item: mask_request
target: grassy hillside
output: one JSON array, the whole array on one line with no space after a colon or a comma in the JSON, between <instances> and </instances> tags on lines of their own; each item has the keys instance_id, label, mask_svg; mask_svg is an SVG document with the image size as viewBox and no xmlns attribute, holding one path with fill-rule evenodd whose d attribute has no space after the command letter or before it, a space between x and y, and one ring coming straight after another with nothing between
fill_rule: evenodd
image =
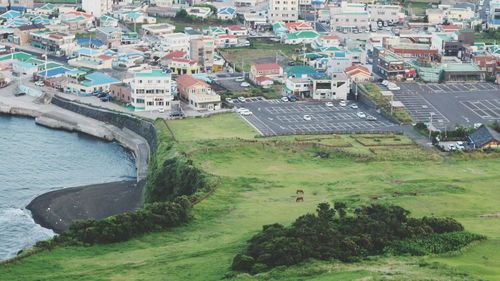
<instances>
[{"instance_id":1,"label":"grassy hillside","mask_svg":"<svg viewBox=\"0 0 500 281\"><path fill-rule=\"evenodd\" d=\"M229 114L206 119L194 119L169 122L180 149L192 160L194 166L200 168L217 180L215 192L193 208L194 221L188 225L167 231L150 234L122 243L84 247L57 248L49 252L43 252L10 264L0 266L0 280L220 280L225 277L231 280L477 280L500 280L500 217L480 217L480 215L499 212L500 160L493 155L454 156L444 158L440 155L420 150L403 136L362 135L279 137L269 139L252 137L256 134L237 115ZM430 257L380 257L353 264L313 261L289 268L277 268L272 271L253 276L245 274L235 275L229 271L232 258L263 225L276 222L288 224L301 214L313 212L318 202L344 200L351 206L372 202L390 202L411 210L414 216L432 215L453 217L462 223L468 231L487 235L489 240L471 246L462 253ZM295 191L299 188L305 190L304 203L295 203ZM157 123L163 141L171 135L163 123ZM218 139L219 132L224 139Z\"/></svg>"}]
</instances>

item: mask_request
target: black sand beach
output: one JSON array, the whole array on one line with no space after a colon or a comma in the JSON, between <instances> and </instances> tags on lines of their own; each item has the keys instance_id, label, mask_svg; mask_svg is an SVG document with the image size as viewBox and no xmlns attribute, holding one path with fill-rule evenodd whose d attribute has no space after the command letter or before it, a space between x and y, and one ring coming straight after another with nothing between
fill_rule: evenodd
<instances>
[{"instance_id":1,"label":"black sand beach","mask_svg":"<svg viewBox=\"0 0 500 281\"><path fill-rule=\"evenodd\" d=\"M134 180L90 185L86 186L61 189L43 194L35 198L27 207L32 213L33 219L42 226L53 230L57 233L61 233L68 228L72 221L80 219L102 219L117 214L136 209L142 206L143 201L142 194L144 181L138 183Z\"/></svg>"}]
</instances>

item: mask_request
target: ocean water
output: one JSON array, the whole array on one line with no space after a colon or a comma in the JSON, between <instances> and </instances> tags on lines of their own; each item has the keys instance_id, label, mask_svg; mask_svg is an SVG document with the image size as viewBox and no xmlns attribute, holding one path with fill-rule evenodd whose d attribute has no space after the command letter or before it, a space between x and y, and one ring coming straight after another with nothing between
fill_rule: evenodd
<instances>
[{"instance_id":1,"label":"ocean water","mask_svg":"<svg viewBox=\"0 0 500 281\"><path fill-rule=\"evenodd\" d=\"M55 130L36 125L33 119L0 115L0 260L15 256L18 251L39 241L54 236L53 232L38 225L33 221L30 211L25 209L27 204L38 195L61 188L131 179L135 178L135 166L132 154L116 143L103 141L81 134Z\"/></svg>"}]
</instances>

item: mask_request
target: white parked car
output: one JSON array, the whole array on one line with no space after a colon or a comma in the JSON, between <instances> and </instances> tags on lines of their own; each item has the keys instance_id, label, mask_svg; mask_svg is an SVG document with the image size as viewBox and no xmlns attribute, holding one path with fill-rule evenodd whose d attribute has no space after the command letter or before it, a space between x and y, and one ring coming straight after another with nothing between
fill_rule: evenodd
<instances>
[{"instance_id":1,"label":"white parked car","mask_svg":"<svg viewBox=\"0 0 500 281\"><path fill-rule=\"evenodd\" d=\"M358 108L357 104L353 104L349 107L353 109L358 109Z\"/></svg>"},{"instance_id":2,"label":"white parked car","mask_svg":"<svg viewBox=\"0 0 500 281\"><path fill-rule=\"evenodd\" d=\"M163 108L159 108L158 111L160 113L164 113L165 111L165 109Z\"/></svg>"},{"instance_id":3,"label":"white parked car","mask_svg":"<svg viewBox=\"0 0 500 281\"><path fill-rule=\"evenodd\" d=\"M245 110L241 112L239 113L244 116L248 116L253 114L250 110L246 109L248 110Z\"/></svg>"},{"instance_id":4,"label":"white parked car","mask_svg":"<svg viewBox=\"0 0 500 281\"><path fill-rule=\"evenodd\" d=\"M382 83L382 85L387 86L390 82L386 80L383 80Z\"/></svg>"},{"instance_id":5,"label":"white parked car","mask_svg":"<svg viewBox=\"0 0 500 281\"><path fill-rule=\"evenodd\" d=\"M304 114L303 119L307 121L311 121L312 119L313 118L309 115L305 115Z\"/></svg>"},{"instance_id":6,"label":"white parked car","mask_svg":"<svg viewBox=\"0 0 500 281\"><path fill-rule=\"evenodd\" d=\"M245 102L246 101L245 97L240 96L239 98L238 96L238 100L241 102Z\"/></svg>"},{"instance_id":7,"label":"white parked car","mask_svg":"<svg viewBox=\"0 0 500 281\"><path fill-rule=\"evenodd\" d=\"M243 77L239 77L235 78L236 83L237 82L241 82L245 81L245 78Z\"/></svg>"},{"instance_id":8,"label":"white parked car","mask_svg":"<svg viewBox=\"0 0 500 281\"><path fill-rule=\"evenodd\" d=\"M358 112L357 115L359 118L366 118L366 114L363 112Z\"/></svg>"},{"instance_id":9,"label":"white parked car","mask_svg":"<svg viewBox=\"0 0 500 281\"><path fill-rule=\"evenodd\" d=\"M237 111L239 113L241 113L245 111L250 111L248 109L244 108L237 108L236 112Z\"/></svg>"},{"instance_id":10,"label":"white parked car","mask_svg":"<svg viewBox=\"0 0 500 281\"><path fill-rule=\"evenodd\" d=\"M456 146L458 150L463 150L465 149L465 145L463 141L457 141Z\"/></svg>"},{"instance_id":11,"label":"white parked car","mask_svg":"<svg viewBox=\"0 0 500 281\"><path fill-rule=\"evenodd\" d=\"M42 81L36 81L35 84L37 86L44 86L44 82Z\"/></svg>"},{"instance_id":12,"label":"white parked car","mask_svg":"<svg viewBox=\"0 0 500 281\"><path fill-rule=\"evenodd\" d=\"M287 97L283 97L282 96L281 101L286 102L290 101L289 100Z\"/></svg>"},{"instance_id":13,"label":"white parked car","mask_svg":"<svg viewBox=\"0 0 500 281\"><path fill-rule=\"evenodd\" d=\"M250 85L250 84L246 82L243 82L239 85L242 87L249 87Z\"/></svg>"},{"instance_id":14,"label":"white parked car","mask_svg":"<svg viewBox=\"0 0 500 281\"><path fill-rule=\"evenodd\" d=\"M328 107L332 107L335 105L331 102L327 102L324 104Z\"/></svg>"},{"instance_id":15,"label":"white parked car","mask_svg":"<svg viewBox=\"0 0 500 281\"><path fill-rule=\"evenodd\" d=\"M343 107L347 106L347 102L344 100L343 100L339 102L339 104L342 108Z\"/></svg>"}]
</instances>

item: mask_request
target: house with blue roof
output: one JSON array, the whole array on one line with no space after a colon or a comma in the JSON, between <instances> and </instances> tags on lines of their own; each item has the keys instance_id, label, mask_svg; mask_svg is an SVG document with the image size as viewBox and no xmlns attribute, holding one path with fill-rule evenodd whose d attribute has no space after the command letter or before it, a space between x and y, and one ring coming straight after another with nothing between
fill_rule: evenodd
<instances>
[{"instance_id":1,"label":"house with blue roof","mask_svg":"<svg viewBox=\"0 0 500 281\"><path fill-rule=\"evenodd\" d=\"M109 91L111 85L121 83L121 81L107 74L100 72L93 72L86 75L84 80L80 82L76 81L71 81L73 82L68 83L67 87L66 92L73 93L78 95L83 94L90 94L97 91Z\"/></svg>"},{"instance_id":2,"label":"house with blue roof","mask_svg":"<svg viewBox=\"0 0 500 281\"><path fill-rule=\"evenodd\" d=\"M59 67L57 67L45 70L38 72L38 76L45 79L48 78L52 78L64 76L70 71L71 71L71 69L61 66Z\"/></svg>"},{"instance_id":3,"label":"house with blue roof","mask_svg":"<svg viewBox=\"0 0 500 281\"><path fill-rule=\"evenodd\" d=\"M0 18L5 20L9 20L21 17L22 13L18 11L14 10L10 10L0 15Z\"/></svg>"},{"instance_id":4,"label":"house with blue roof","mask_svg":"<svg viewBox=\"0 0 500 281\"><path fill-rule=\"evenodd\" d=\"M38 70L38 66L31 63L23 61L15 60L12 64L12 71L15 73L25 75L29 77L33 77L33 76Z\"/></svg>"},{"instance_id":5,"label":"house with blue roof","mask_svg":"<svg viewBox=\"0 0 500 281\"><path fill-rule=\"evenodd\" d=\"M235 18L236 16L236 9L233 7L222 7L217 10L217 18L223 20L231 20Z\"/></svg>"},{"instance_id":6,"label":"house with blue roof","mask_svg":"<svg viewBox=\"0 0 500 281\"><path fill-rule=\"evenodd\" d=\"M285 77L306 78L319 77L323 77L325 74L316 70L316 69L310 66L306 65L299 65L295 66L292 66L286 67L284 71L285 75Z\"/></svg>"},{"instance_id":7,"label":"house with blue roof","mask_svg":"<svg viewBox=\"0 0 500 281\"><path fill-rule=\"evenodd\" d=\"M117 27L119 21L113 17L106 15L102 15L99 19L99 25L102 27Z\"/></svg>"}]
</instances>

